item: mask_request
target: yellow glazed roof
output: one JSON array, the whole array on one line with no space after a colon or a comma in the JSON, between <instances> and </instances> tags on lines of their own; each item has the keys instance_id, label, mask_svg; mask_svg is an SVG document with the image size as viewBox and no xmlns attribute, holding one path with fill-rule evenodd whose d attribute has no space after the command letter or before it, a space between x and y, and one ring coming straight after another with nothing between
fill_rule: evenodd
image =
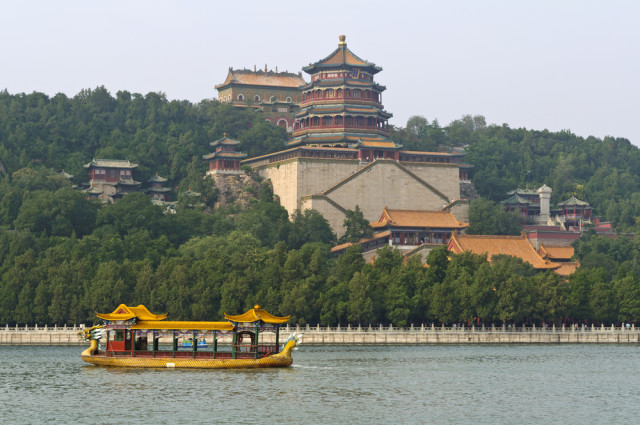
<instances>
[{"instance_id":1,"label":"yellow glazed roof","mask_svg":"<svg viewBox=\"0 0 640 425\"><path fill-rule=\"evenodd\" d=\"M131 329L169 330L213 330L230 331L234 329L233 323L227 322L209 322L187 321L144 321L144 320L136 323Z\"/></svg>"},{"instance_id":2,"label":"yellow glazed roof","mask_svg":"<svg viewBox=\"0 0 640 425\"><path fill-rule=\"evenodd\" d=\"M408 210L390 209L385 207L379 221L369 225L374 228L383 228L388 226L405 227L419 227L442 228L460 229L468 227L468 223L458 221L455 217L449 210L443 211L413 210Z\"/></svg>"},{"instance_id":3,"label":"yellow glazed roof","mask_svg":"<svg viewBox=\"0 0 640 425\"><path fill-rule=\"evenodd\" d=\"M263 309L257 304L254 308L240 315L233 316L225 313L225 318L230 321L238 323L242 323L255 322L261 319L264 323L277 324L281 324L287 322L291 316L280 317L272 315Z\"/></svg>"},{"instance_id":4,"label":"yellow glazed roof","mask_svg":"<svg viewBox=\"0 0 640 425\"><path fill-rule=\"evenodd\" d=\"M554 269L559 267L559 264L548 261L542 258L533 247L525 235L517 236L481 235L464 235L454 232L449 243L449 250L458 253L465 251L470 251L475 254L481 254L486 253L490 262L493 256L498 255L507 255L519 258L526 262L530 263L535 269Z\"/></svg>"},{"instance_id":5,"label":"yellow glazed roof","mask_svg":"<svg viewBox=\"0 0 640 425\"><path fill-rule=\"evenodd\" d=\"M156 321L163 320L167 317L166 313L161 315L156 315L149 312L147 308L142 305L135 307L129 307L124 304L120 304L112 313L97 313L97 317L110 321L122 321L131 319L135 317L139 320L145 321Z\"/></svg>"},{"instance_id":6,"label":"yellow glazed roof","mask_svg":"<svg viewBox=\"0 0 640 425\"><path fill-rule=\"evenodd\" d=\"M570 246L545 246L541 244L538 252L543 258L547 258L551 260L558 260L556 259L565 260L569 260L573 257L574 253L574 248Z\"/></svg>"}]
</instances>

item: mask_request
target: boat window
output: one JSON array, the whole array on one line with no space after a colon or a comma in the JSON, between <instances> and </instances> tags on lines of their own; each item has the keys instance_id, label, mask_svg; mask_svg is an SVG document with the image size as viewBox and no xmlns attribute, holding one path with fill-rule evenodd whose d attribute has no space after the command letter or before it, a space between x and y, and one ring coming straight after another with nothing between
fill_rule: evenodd
<instances>
[{"instance_id":1,"label":"boat window","mask_svg":"<svg viewBox=\"0 0 640 425\"><path fill-rule=\"evenodd\" d=\"M116 330L114 341L124 341L125 331L123 330Z\"/></svg>"}]
</instances>

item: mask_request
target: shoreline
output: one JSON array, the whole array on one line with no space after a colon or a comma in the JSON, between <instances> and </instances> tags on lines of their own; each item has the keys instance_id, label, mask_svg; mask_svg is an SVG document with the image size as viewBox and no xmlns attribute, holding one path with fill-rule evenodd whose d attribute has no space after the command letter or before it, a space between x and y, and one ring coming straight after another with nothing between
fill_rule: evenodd
<instances>
[{"instance_id":1,"label":"shoreline","mask_svg":"<svg viewBox=\"0 0 640 425\"><path fill-rule=\"evenodd\" d=\"M292 332L302 332L304 345L395 345L472 344L621 344L640 343L640 331L633 326L628 328L620 327L571 326L558 328L553 327L460 327L454 328L427 326L405 328L383 327L314 327L289 326L281 328L281 340ZM77 332L82 328L78 326L58 328L39 327L30 327L0 328L0 345L35 345L84 346L88 344L78 338ZM262 334L261 339L266 342L275 342L275 334ZM219 345L231 345L231 338L227 336L219 339ZM172 341L162 338L159 344L170 345Z\"/></svg>"}]
</instances>

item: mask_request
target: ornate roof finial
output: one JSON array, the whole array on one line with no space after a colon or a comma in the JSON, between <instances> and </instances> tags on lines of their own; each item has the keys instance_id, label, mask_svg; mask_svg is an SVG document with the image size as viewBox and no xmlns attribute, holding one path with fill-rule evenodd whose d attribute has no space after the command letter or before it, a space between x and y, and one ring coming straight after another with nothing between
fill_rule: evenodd
<instances>
[{"instance_id":1,"label":"ornate roof finial","mask_svg":"<svg viewBox=\"0 0 640 425\"><path fill-rule=\"evenodd\" d=\"M342 45L346 45L346 36L344 35L340 35L339 38L339 46Z\"/></svg>"},{"instance_id":2,"label":"ornate roof finial","mask_svg":"<svg viewBox=\"0 0 640 425\"><path fill-rule=\"evenodd\" d=\"M227 135L226 131L224 134L223 132L223 137L227 138L226 137L226 133Z\"/></svg>"},{"instance_id":3,"label":"ornate roof finial","mask_svg":"<svg viewBox=\"0 0 640 425\"><path fill-rule=\"evenodd\" d=\"M275 72L278 73L278 68L276 65L275 70Z\"/></svg>"},{"instance_id":4,"label":"ornate roof finial","mask_svg":"<svg viewBox=\"0 0 640 425\"><path fill-rule=\"evenodd\" d=\"M256 72L257 71L256 66L254 63L254 72Z\"/></svg>"},{"instance_id":5,"label":"ornate roof finial","mask_svg":"<svg viewBox=\"0 0 640 425\"><path fill-rule=\"evenodd\" d=\"M268 71L267 66L267 64L265 64L265 66L264 71L267 72Z\"/></svg>"}]
</instances>

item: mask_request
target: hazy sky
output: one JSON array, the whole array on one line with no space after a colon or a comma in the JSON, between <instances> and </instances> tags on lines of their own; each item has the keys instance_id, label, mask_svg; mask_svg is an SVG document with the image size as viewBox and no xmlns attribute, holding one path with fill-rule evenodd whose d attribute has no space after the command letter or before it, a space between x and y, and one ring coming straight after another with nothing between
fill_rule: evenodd
<instances>
[{"instance_id":1,"label":"hazy sky","mask_svg":"<svg viewBox=\"0 0 640 425\"><path fill-rule=\"evenodd\" d=\"M217 96L214 86L224 81L228 68L265 68L295 71L330 54L337 46L339 34L346 34L348 47L357 55L384 68L375 79L387 87L382 98L386 110L394 114L391 123L402 127L411 115L421 115L445 125L465 114L483 114L489 123L553 131L568 129L581 136L621 136L640 146L640 1L329 1L116 1L33 1L3 0L0 4L0 90L6 88L11 93L41 91L51 95L61 92L73 97L79 90L103 85L114 94L119 90L143 93L162 90L169 99L187 99L194 102Z\"/></svg>"}]
</instances>

